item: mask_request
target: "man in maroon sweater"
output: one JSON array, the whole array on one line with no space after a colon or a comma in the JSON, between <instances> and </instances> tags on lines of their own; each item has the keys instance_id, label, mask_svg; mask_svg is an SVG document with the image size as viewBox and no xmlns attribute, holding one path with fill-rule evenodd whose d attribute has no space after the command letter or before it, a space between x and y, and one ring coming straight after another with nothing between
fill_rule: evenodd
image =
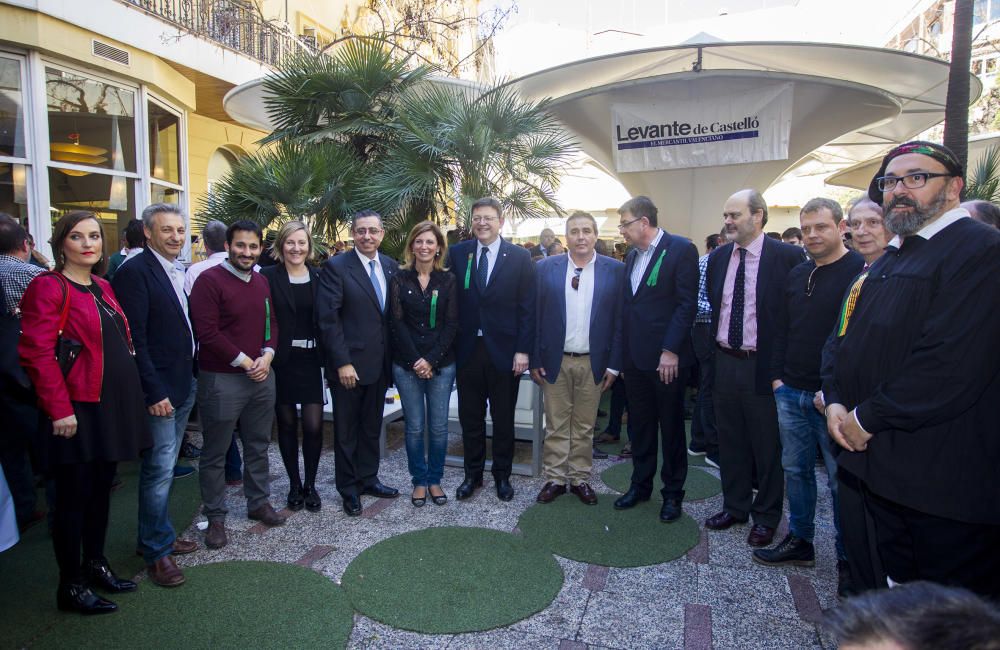
<instances>
[{"instance_id":1,"label":"man in maroon sweater","mask_svg":"<svg viewBox=\"0 0 1000 650\"><path fill-rule=\"evenodd\" d=\"M244 490L249 518L271 526L284 524L285 519L270 506L268 451L274 414L275 384L270 368L278 338L268 282L252 269L260 256L262 239L260 226L250 221L237 221L227 229L228 259L201 274L190 295L191 317L199 344L199 370L198 399L204 439L200 464L200 484L204 513L210 522L205 541L208 548L220 548L226 544L225 520L226 514L224 463L234 427L239 423L244 455Z\"/></svg>"}]
</instances>

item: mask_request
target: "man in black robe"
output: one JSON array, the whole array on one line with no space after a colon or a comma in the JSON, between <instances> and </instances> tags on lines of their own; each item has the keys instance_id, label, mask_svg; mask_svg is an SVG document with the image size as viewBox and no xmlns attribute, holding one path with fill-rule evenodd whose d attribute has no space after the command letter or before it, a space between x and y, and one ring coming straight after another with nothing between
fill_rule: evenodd
<instances>
[{"instance_id":1,"label":"man in black robe","mask_svg":"<svg viewBox=\"0 0 1000 650\"><path fill-rule=\"evenodd\" d=\"M900 145L887 154L869 190L871 199L883 203L885 225L896 235L881 258L872 264L857 293L847 297L838 327L841 338L824 391L829 433L848 452L838 455L839 471L856 476L875 525L877 552L890 584L922 580L962 586L987 596L1000 597L1000 480L1000 430L995 412L1000 395L1000 232L973 220L959 202L964 183L962 166L950 150L934 143L916 141Z\"/></svg>"}]
</instances>

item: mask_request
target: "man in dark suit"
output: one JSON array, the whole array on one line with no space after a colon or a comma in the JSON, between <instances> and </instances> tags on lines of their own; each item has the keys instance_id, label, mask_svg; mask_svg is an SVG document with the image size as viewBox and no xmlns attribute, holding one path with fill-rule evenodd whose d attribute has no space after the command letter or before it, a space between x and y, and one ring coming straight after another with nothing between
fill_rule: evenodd
<instances>
[{"instance_id":1,"label":"man in dark suit","mask_svg":"<svg viewBox=\"0 0 1000 650\"><path fill-rule=\"evenodd\" d=\"M547 504L568 490L588 505L595 505L598 497L589 484L592 464L593 433L601 394L614 383L621 367L621 308L624 295L624 264L595 252L598 227L593 215L576 211L566 222L568 254L546 258L537 266L537 328L531 375L543 389L546 418L546 436L544 446L544 474L546 481L536 500Z\"/></svg>"},{"instance_id":2,"label":"man in dark suit","mask_svg":"<svg viewBox=\"0 0 1000 650\"><path fill-rule=\"evenodd\" d=\"M197 390L194 359L195 345L184 286L184 268L175 260L185 244L186 220L180 209L173 204L151 204L141 215L148 247L127 264L120 266L113 280L113 288L128 318L147 407L153 446L142 453L139 483L138 537L137 548L142 552L150 578L156 584L169 587L181 585L185 579L172 555L192 552L198 547L195 542L176 538L168 510L174 467Z\"/></svg>"},{"instance_id":3,"label":"man in dark suit","mask_svg":"<svg viewBox=\"0 0 1000 650\"><path fill-rule=\"evenodd\" d=\"M486 405L489 401L493 433L493 473L498 497L504 501L512 500L514 491L510 482L514 445L514 414L520 377L529 367L529 354L534 348L535 310L535 267L527 250L502 239L500 233L504 220L499 202L492 198L482 198L473 203L470 217L476 239L458 243L450 249L450 267L458 280L459 331L456 340L457 384L459 396L459 417L463 433L465 479L455 494L459 500L471 497L482 482L486 451Z\"/></svg>"},{"instance_id":4,"label":"man in dark suit","mask_svg":"<svg viewBox=\"0 0 1000 650\"><path fill-rule=\"evenodd\" d=\"M658 446L662 444L661 494L663 499L659 520L670 523L680 517L687 471L686 444L683 415L684 371L696 362L690 334L696 313L699 275L697 249L690 240L667 233L657 226L658 209L647 196L637 196L621 206L619 230L633 248L625 260L626 287L623 314L623 372L629 407L629 426L634 466L630 489L614 503L616 509L628 509L650 498L657 461Z\"/></svg>"},{"instance_id":5,"label":"man in dark suit","mask_svg":"<svg viewBox=\"0 0 1000 650\"><path fill-rule=\"evenodd\" d=\"M335 475L337 488L342 497L344 511L351 516L361 515L361 494L390 499L398 496L398 490L383 485L378 479L379 442L386 389L389 381L391 358L386 305L389 280L398 268L397 262L377 251L384 234L380 214L366 209L353 216L352 234L355 247L353 252L333 257L322 268L316 304L320 337L335 405Z\"/></svg>"},{"instance_id":6,"label":"man in dark suit","mask_svg":"<svg viewBox=\"0 0 1000 650\"><path fill-rule=\"evenodd\" d=\"M727 244L713 252L708 263L707 288L712 310L712 335L716 345L714 393L713 397L719 441L724 510L706 520L706 528L724 530L737 523L745 523L753 513L754 524L748 537L748 544L755 547L770 545L781 516L784 489L776 406L770 377L772 345L776 332L775 314L779 311L788 272L805 259L802 249L767 237L763 230L767 220L767 205L759 192L749 189L735 193L726 201L723 212ZM757 496L752 495L752 475L755 466L758 482Z\"/></svg>"}]
</instances>

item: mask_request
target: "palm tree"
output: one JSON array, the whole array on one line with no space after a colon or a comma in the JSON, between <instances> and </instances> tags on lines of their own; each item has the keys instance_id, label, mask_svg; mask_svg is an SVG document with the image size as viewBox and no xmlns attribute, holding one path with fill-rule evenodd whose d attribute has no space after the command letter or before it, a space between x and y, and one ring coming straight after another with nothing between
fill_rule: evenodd
<instances>
[{"instance_id":1,"label":"palm tree","mask_svg":"<svg viewBox=\"0 0 1000 650\"><path fill-rule=\"evenodd\" d=\"M471 202L483 196L495 196L516 219L562 212L553 195L575 145L547 110L547 102L525 102L509 84L486 88L430 80L428 66L410 67L405 60L397 60L377 41L357 40L343 44L332 56L302 54L287 61L279 71L265 80L267 109L276 129L262 141L266 146L258 154L237 164L206 202L198 217L223 219L251 218L265 227L290 217L307 218L319 234L328 237L358 209L370 208L382 213L387 230L382 249L397 256L412 224L424 219L461 224Z\"/></svg>"},{"instance_id":2,"label":"palm tree","mask_svg":"<svg viewBox=\"0 0 1000 650\"><path fill-rule=\"evenodd\" d=\"M1000 146L994 145L987 149L974 168L966 174L967 182L963 196L967 200L981 200L991 202L1000 202Z\"/></svg>"},{"instance_id":3,"label":"palm tree","mask_svg":"<svg viewBox=\"0 0 1000 650\"><path fill-rule=\"evenodd\" d=\"M973 0L955 0L953 35L945 114L944 144L956 154L963 168L966 167L968 154L968 134L970 83L969 76L971 52L973 17Z\"/></svg>"}]
</instances>

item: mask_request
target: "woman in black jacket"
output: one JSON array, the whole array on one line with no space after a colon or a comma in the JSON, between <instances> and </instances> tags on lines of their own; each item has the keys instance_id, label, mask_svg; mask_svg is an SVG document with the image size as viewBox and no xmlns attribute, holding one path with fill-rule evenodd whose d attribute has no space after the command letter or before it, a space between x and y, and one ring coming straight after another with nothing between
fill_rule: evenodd
<instances>
[{"instance_id":1,"label":"woman in black jacket","mask_svg":"<svg viewBox=\"0 0 1000 650\"><path fill-rule=\"evenodd\" d=\"M272 364L276 383L276 410L279 446L285 468L291 482L286 504L289 509L317 511L321 509L321 499L315 487L322 442L324 392L321 353L317 341L315 298L318 285L318 270L307 264L315 255L313 240L307 226L302 221L289 221L281 227L270 253L280 263L262 268L261 273L269 281L279 338L275 358ZM299 474L298 419L297 405L301 405L302 419L302 446L305 474L304 483Z\"/></svg>"}]
</instances>

